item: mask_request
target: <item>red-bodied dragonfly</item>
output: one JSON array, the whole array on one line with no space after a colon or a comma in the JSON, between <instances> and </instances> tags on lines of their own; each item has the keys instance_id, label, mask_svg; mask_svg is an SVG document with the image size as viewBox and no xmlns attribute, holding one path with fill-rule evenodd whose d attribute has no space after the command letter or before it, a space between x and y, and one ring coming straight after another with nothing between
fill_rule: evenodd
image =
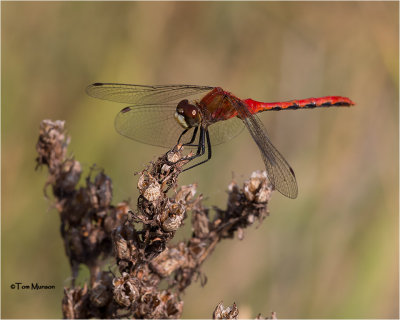
<instances>
[{"instance_id":1,"label":"red-bodied dragonfly","mask_svg":"<svg viewBox=\"0 0 400 320\"><path fill-rule=\"evenodd\" d=\"M188 85L154 85L156 86L107 83L94 83L87 88L87 93L93 97L132 105L121 110L116 117L115 122L116 130L122 135L137 141L152 145L170 148L178 144L197 148L197 152L192 156L185 158L189 160L203 156L206 152L208 158L186 169L190 169L209 160L212 154L211 145L216 145L227 141L240 133L243 128L247 128L258 147L265 165L268 177L274 188L284 195L293 199L297 197L298 189L294 171L276 148L272 144L262 123L256 114L263 111L276 110L290 110L323 107L337 107L355 105L349 98L337 96L331 96L284 102L266 103L250 99L242 100L219 87Z\"/></svg>"}]
</instances>

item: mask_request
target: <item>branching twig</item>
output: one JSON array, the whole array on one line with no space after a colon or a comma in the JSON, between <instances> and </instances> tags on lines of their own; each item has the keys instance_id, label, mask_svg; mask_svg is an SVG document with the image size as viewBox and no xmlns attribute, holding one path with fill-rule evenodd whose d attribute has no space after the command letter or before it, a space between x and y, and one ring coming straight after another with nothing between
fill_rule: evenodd
<instances>
[{"instance_id":1,"label":"branching twig","mask_svg":"<svg viewBox=\"0 0 400 320\"><path fill-rule=\"evenodd\" d=\"M60 213L61 221L61 232L72 269L73 280L77 276L80 263L87 264L91 274L91 282L80 288L75 286L72 280L72 288L64 288L63 311L65 318L118 318L122 317L143 318L180 318L183 305L180 294L201 275L201 265L213 251L220 240L238 235L239 239L243 239L243 229L257 221L261 222L268 214L267 205L273 190L264 172L254 172L241 189L234 181L229 186L227 210L215 208L215 217L211 220L208 208L202 207L202 195L195 197L197 184L178 187L177 179L186 161L181 148L177 147L150 164L139 175L138 188L140 193L136 210L131 210L127 202L122 202L115 206L111 205L112 195L112 180L101 170L92 178L93 168L89 174L84 187L77 187L82 171L79 162L66 156L69 140L64 133L64 122L44 120L41 124L39 140L37 146L38 157L37 162L38 167L45 165L49 168L49 177L45 187L51 186L55 200L55 206ZM186 218L191 211L192 235L189 240L173 245L169 243ZM114 276L110 271L102 270L103 264L113 255L121 275ZM214 318L221 318L225 311L221 303L214 312ZM238 312L235 304L228 313L234 319ZM167 290L161 290L159 285L163 279L169 284ZM203 285L206 277L200 277ZM167 194L171 188L172 196Z\"/></svg>"}]
</instances>

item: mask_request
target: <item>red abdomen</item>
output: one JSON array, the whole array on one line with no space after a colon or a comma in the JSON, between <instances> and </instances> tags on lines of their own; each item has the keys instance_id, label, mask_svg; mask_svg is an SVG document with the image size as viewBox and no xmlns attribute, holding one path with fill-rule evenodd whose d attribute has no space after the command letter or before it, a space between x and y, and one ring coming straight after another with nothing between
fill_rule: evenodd
<instances>
[{"instance_id":1,"label":"red abdomen","mask_svg":"<svg viewBox=\"0 0 400 320\"><path fill-rule=\"evenodd\" d=\"M276 102L268 103L260 102L250 99L243 100L249 107L250 112L254 114L260 112L273 110L271 111L285 110L283 109L294 110L303 108L305 109L309 108L330 107L347 107L351 106L355 104L353 101L346 97L336 96L326 96L328 97L315 98L311 98L300 100L293 100L285 102Z\"/></svg>"}]
</instances>

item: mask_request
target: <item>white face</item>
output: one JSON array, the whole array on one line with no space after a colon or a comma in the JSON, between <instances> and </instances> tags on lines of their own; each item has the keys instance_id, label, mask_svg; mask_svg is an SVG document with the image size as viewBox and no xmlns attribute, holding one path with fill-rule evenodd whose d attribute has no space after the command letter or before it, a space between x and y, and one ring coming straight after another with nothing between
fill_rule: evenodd
<instances>
[{"instance_id":1,"label":"white face","mask_svg":"<svg viewBox=\"0 0 400 320\"><path fill-rule=\"evenodd\" d=\"M176 110L174 115L176 120L183 128L187 129L189 126L186 121L184 116L181 114L179 114Z\"/></svg>"}]
</instances>

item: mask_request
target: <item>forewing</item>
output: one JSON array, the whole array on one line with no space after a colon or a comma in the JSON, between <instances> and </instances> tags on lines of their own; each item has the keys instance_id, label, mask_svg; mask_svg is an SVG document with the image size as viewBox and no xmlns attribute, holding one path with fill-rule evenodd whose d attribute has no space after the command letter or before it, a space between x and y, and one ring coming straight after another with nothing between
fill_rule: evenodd
<instances>
[{"instance_id":1,"label":"forewing","mask_svg":"<svg viewBox=\"0 0 400 320\"><path fill-rule=\"evenodd\" d=\"M175 104L156 107L128 107L121 110L115 118L115 127L117 132L124 136L136 141L152 145L171 148L176 144L180 135L184 130L174 118L175 108ZM245 128L243 123L239 118L235 118L225 121L221 121L213 124L209 127L210 139L213 146L223 143L228 141L240 133ZM181 143L185 143L191 140L194 128L192 128L181 138Z\"/></svg>"},{"instance_id":2,"label":"forewing","mask_svg":"<svg viewBox=\"0 0 400 320\"><path fill-rule=\"evenodd\" d=\"M128 107L121 110L115 118L115 128L120 134L133 140L152 145L171 148L176 144L180 135L184 130L175 119L174 116L176 105L172 104L156 107ZM182 141L183 143L190 140L191 132L188 132Z\"/></svg>"},{"instance_id":3,"label":"forewing","mask_svg":"<svg viewBox=\"0 0 400 320\"><path fill-rule=\"evenodd\" d=\"M137 85L110 83L95 83L87 87L86 91L88 95L97 98L116 102L133 104L136 105L162 105L174 102L178 102L184 98L190 98L194 99L196 95L204 94L204 93L213 89L213 87L206 86L184 85L159 85L155 86Z\"/></svg>"},{"instance_id":4,"label":"forewing","mask_svg":"<svg viewBox=\"0 0 400 320\"><path fill-rule=\"evenodd\" d=\"M240 99L232 99L232 102L236 109L239 116L243 121L260 150L267 171L268 177L271 183L279 192L288 197L293 199L297 197L298 193L298 189L295 175L293 170L284 158L269 140L266 130L259 118L255 114L251 114L245 104Z\"/></svg>"},{"instance_id":5,"label":"forewing","mask_svg":"<svg viewBox=\"0 0 400 320\"><path fill-rule=\"evenodd\" d=\"M122 109L115 119L115 129L122 135L134 140L148 144L170 148L176 144L180 135L184 130L177 122L174 118L175 109L179 101L185 98L191 102L198 101L203 97L205 93L213 89L213 87L206 86L184 85L160 85L154 86L108 83L95 83L87 87L86 91L88 95L97 98L116 102L133 104L133 106ZM184 143L191 137L192 128L181 141Z\"/></svg>"}]
</instances>

